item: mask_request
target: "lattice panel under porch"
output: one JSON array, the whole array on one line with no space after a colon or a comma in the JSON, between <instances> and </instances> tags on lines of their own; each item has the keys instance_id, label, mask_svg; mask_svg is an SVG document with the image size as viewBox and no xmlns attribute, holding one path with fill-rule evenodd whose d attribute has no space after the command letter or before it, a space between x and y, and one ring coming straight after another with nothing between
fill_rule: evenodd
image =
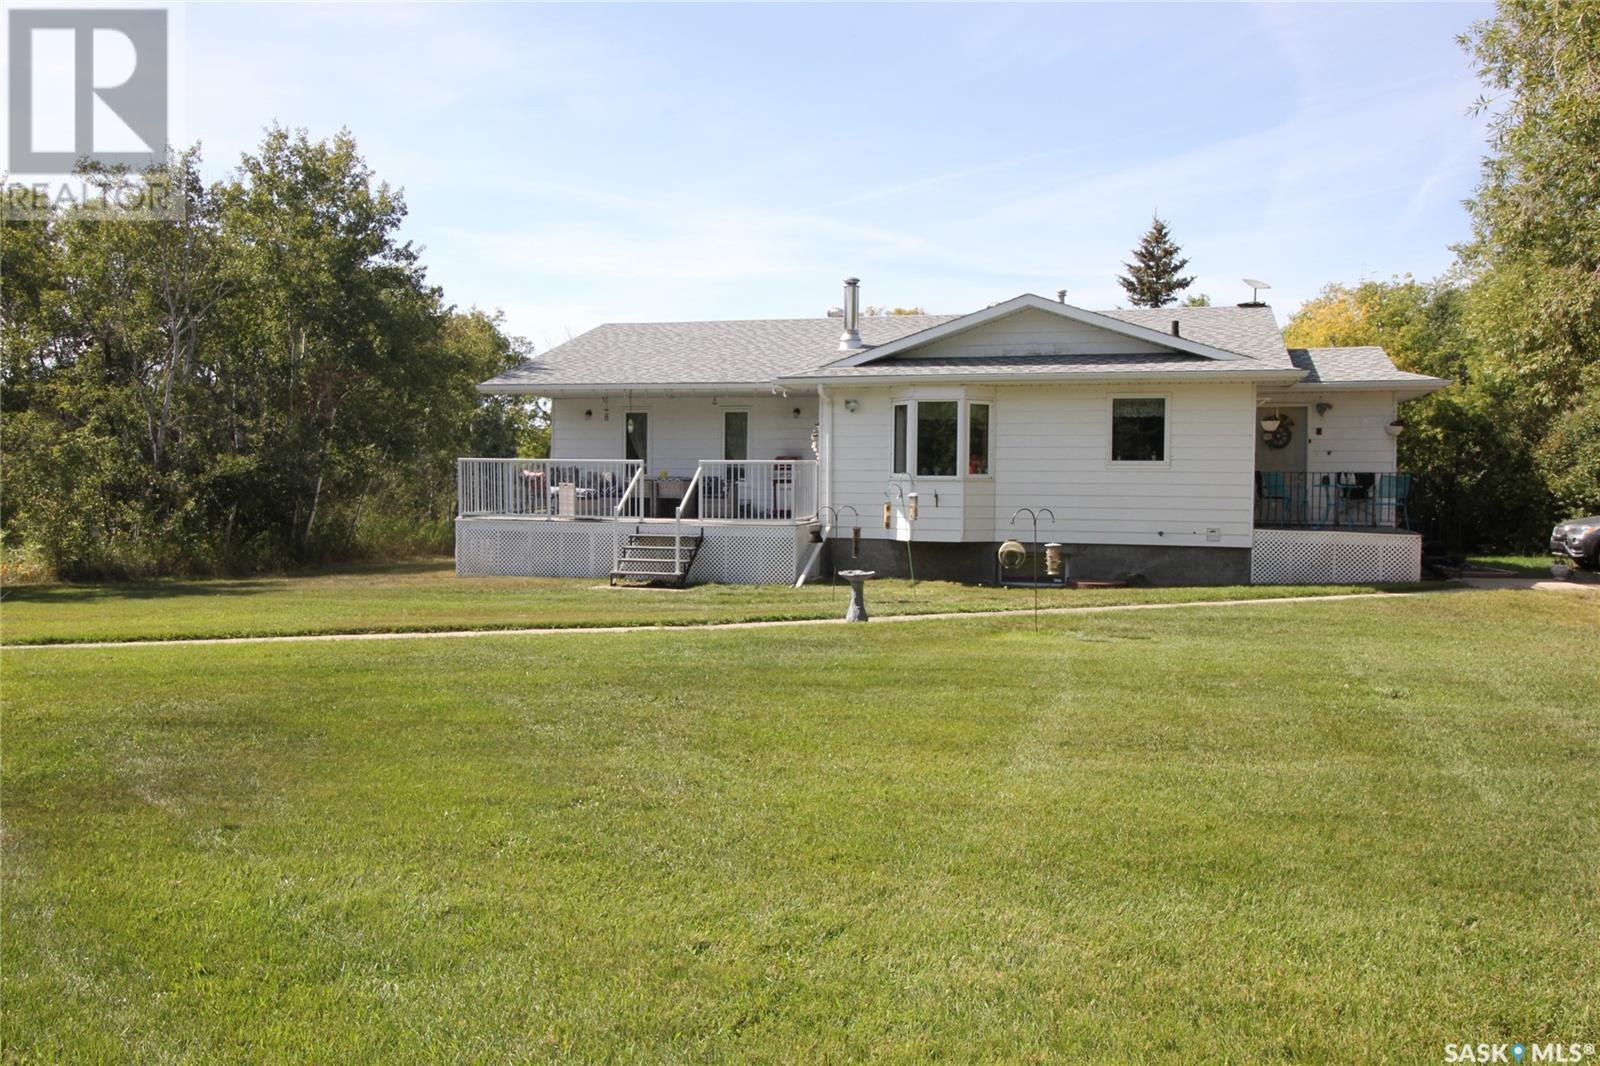
<instances>
[{"instance_id":1,"label":"lattice panel under porch","mask_svg":"<svg viewBox=\"0 0 1600 1066\"><path fill-rule=\"evenodd\" d=\"M1420 580L1421 545L1419 536L1400 534L1367 534L1333 531L1257 529L1251 557L1252 582L1262 584L1325 584L1411 582Z\"/></svg>"}]
</instances>

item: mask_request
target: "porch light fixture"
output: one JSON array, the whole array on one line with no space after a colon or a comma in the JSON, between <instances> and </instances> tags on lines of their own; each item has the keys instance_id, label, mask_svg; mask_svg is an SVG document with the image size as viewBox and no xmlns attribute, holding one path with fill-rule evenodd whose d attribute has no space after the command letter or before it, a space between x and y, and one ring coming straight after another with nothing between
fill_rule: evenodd
<instances>
[{"instance_id":1,"label":"porch light fixture","mask_svg":"<svg viewBox=\"0 0 1600 1066\"><path fill-rule=\"evenodd\" d=\"M584 418L587 420L591 420L593 415L592 409L586 409L584 413Z\"/></svg>"},{"instance_id":2,"label":"porch light fixture","mask_svg":"<svg viewBox=\"0 0 1600 1066\"><path fill-rule=\"evenodd\" d=\"M850 413L855 413L859 407L859 402L855 399L846 399L844 402L845 409Z\"/></svg>"},{"instance_id":3,"label":"porch light fixture","mask_svg":"<svg viewBox=\"0 0 1600 1066\"><path fill-rule=\"evenodd\" d=\"M1328 411L1332 409L1333 405L1327 402L1319 402L1315 405L1317 414L1320 416L1326 415Z\"/></svg>"},{"instance_id":4,"label":"porch light fixture","mask_svg":"<svg viewBox=\"0 0 1600 1066\"><path fill-rule=\"evenodd\" d=\"M793 408L793 417L797 419L801 416L802 410L799 406Z\"/></svg>"}]
</instances>

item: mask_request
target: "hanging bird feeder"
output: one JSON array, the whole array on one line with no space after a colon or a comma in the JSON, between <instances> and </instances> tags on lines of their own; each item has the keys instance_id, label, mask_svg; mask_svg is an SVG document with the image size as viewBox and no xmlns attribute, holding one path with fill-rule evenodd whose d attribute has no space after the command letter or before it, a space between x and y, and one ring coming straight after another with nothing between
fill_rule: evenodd
<instances>
[{"instance_id":1,"label":"hanging bird feeder","mask_svg":"<svg viewBox=\"0 0 1600 1066\"><path fill-rule=\"evenodd\" d=\"M1021 568L1027 560L1027 550L1021 542L1014 540L1007 540L1000 545L997 554L998 561L1003 570L1013 571Z\"/></svg>"}]
</instances>

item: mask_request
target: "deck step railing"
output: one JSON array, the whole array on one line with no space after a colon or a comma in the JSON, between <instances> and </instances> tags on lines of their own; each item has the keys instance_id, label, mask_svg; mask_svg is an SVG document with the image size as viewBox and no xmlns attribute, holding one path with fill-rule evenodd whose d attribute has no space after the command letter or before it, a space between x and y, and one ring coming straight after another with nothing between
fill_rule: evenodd
<instances>
[{"instance_id":1,"label":"deck step railing","mask_svg":"<svg viewBox=\"0 0 1600 1066\"><path fill-rule=\"evenodd\" d=\"M463 458L458 459L458 514L462 517L485 516L511 516L619 519L630 520L642 517L642 501L632 489L643 465L637 461Z\"/></svg>"},{"instance_id":2,"label":"deck step railing","mask_svg":"<svg viewBox=\"0 0 1600 1066\"><path fill-rule=\"evenodd\" d=\"M1309 473L1259 471L1255 477L1255 525L1263 527L1320 529L1381 529L1416 530L1418 486L1418 480L1410 473L1346 472Z\"/></svg>"},{"instance_id":3,"label":"deck step railing","mask_svg":"<svg viewBox=\"0 0 1600 1066\"><path fill-rule=\"evenodd\" d=\"M695 499L699 520L797 521L814 518L817 514L818 464L816 460L702 460L699 465L699 483Z\"/></svg>"}]
</instances>

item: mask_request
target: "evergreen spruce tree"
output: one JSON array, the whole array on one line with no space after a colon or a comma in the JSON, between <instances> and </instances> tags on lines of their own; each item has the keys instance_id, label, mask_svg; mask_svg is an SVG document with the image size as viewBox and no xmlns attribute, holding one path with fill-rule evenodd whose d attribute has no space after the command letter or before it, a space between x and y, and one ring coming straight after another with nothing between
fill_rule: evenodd
<instances>
[{"instance_id":1,"label":"evergreen spruce tree","mask_svg":"<svg viewBox=\"0 0 1600 1066\"><path fill-rule=\"evenodd\" d=\"M1133 252L1133 262L1124 264L1128 271L1126 276L1119 275L1117 279L1128 295L1132 306L1154 308L1176 303L1177 294L1193 282L1194 276L1183 277L1178 274L1190 261L1181 255L1182 248L1173 241L1165 221L1153 215L1151 225Z\"/></svg>"}]
</instances>

